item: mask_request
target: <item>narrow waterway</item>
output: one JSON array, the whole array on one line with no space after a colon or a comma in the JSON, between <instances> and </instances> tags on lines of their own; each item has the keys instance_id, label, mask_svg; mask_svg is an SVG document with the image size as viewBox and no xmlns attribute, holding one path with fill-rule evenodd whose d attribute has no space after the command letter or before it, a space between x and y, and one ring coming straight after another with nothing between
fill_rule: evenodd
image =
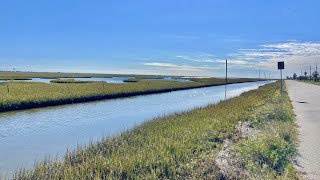
<instances>
[{"instance_id":1,"label":"narrow waterway","mask_svg":"<svg viewBox=\"0 0 320 180\"><path fill-rule=\"evenodd\" d=\"M95 141L99 139L103 136L110 136L131 128L155 117L175 112L184 111L216 103L227 98L237 96L244 92L259 88L257 87L273 82L271 81L265 81L263 82L252 82L227 85L178 91L167 93L158 94L111 100L99 101L94 102L36 109L4 113L0 113L0 173L3 175L10 175L16 169L23 167L32 167L35 161L38 161L48 157L54 158L63 156L67 149L73 149L78 145L82 145L86 144L90 141Z\"/></svg>"}]
</instances>

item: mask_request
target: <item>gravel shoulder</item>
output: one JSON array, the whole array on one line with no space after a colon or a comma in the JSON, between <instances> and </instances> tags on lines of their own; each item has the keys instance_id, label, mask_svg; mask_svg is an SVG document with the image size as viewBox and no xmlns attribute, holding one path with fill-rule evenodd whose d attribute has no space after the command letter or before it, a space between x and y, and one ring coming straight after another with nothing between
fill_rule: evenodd
<instances>
[{"instance_id":1,"label":"gravel shoulder","mask_svg":"<svg viewBox=\"0 0 320 180\"><path fill-rule=\"evenodd\" d=\"M293 105L294 111L296 115L299 132L299 137L300 143L298 148L297 167L300 170L304 172L307 179L320 179L320 86L315 85L291 80L286 80L286 86L288 90L288 93Z\"/></svg>"}]
</instances>

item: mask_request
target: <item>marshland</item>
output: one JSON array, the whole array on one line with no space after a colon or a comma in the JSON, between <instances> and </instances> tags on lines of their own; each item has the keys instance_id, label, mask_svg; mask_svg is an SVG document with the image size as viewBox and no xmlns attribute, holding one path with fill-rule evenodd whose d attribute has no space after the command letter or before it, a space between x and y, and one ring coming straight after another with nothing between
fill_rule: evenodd
<instances>
[{"instance_id":1,"label":"marshland","mask_svg":"<svg viewBox=\"0 0 320 180\"><path fill-rule=\"evenodd\" d=\"M0 93L1 97L0 104L0 112L15 110L28 109L33 108L77 103L98 100L126 97L175 91L179 90L196 88L214 86L225 84L225 80L217 78L192 78L188 79L190 82L167 80L160 76L149 76L143 75L121 79L122 83L108 83L101 80L104 78L111 78L115 75L83 74L71 74L49 73L2 73L0 75L2 79L6 79L39 78L56 78L58 79L48 81L50 83L30 82L21 80L15 81L8 81L0 83ZM258 79L240 78L228 79L229 84L235 83L250 82L258 81ZM90 78L98 78L99 81L91 81ZM119 75L116 77L127 77ZM149 80L151 79L158 79L156 80Z\"/></svg>"},{"instance_id":2,"label":"marshland","mask_svg":"<svg viewBox=\"0 0 320 180\"><path fill-rule=\"evenodd\" d=\"M137 178L158 179L213 178L231 178L236 177L257 179L266 178L273 179L277 178L290 179L297 178L297 174L293 166L293 158L296 153L295 146L297 142L294 117L290 101L286 93L281 96L279 90L279 83L272 83L244 93L239 96L206 107L205 103L198 107L155 118L151 120L111 136L101 136L100 140L69 150L62 159L43 160L38 162L34 168L28 168L17 170L14 175L15 179L112 179L132 179ZM225 160L233 162L230 169L237 169L233 172L226 171L229 167L224 167L219 161L219 156L228 147L231 156ZM241 128L253 132L246 136L244 131L238 128L239 124L250 124ZM227 98L240 94L238 92Z\"/></svg>"},{"instance_id":3,"label":"marshland","mask_svg":"<svg viewBox=\"0 0 320 180\"><path fill-rule=\"evenodd\" d=\"M187 110L202 106L222 100L227 96L229 98L238 95L242 92L255 88L267 82L252 82L250 83L244 83L228 85L226 90L226 86L218 86L203 88L199 88L169 93L165 93L114 100L101 101L90 103L66 106L62 106L54 108L47 108L25 111L20 111L9 113L2 113L1 122L1 131L2 141L1 146L3 150L0 156L2 163L0 169L7 170L11 170L18 167L22 164L28 163L40 160L47 155L53 156L57 153L62 154L69 148L75 147L78 142L84 144L93 139L97 139L104 134L108 135L120 132L142 122L156 117L160 115ZM14 152L13 158L7 159L7 157L12 156ZM51 139L46 143L48 139Z\"/></svg>"},{"instance_id":4,"label":"marshland","mask_svg":"<svg viewBox=\"0 0 320 180\"><path fill-rule=\"evenodd\" d=\"M305 179L320 179L320 143L316 142L320 134L320 86L318 68L320 53L320 40L318 23L320 1L218 1L206 0L174 1L170 0L154 1L83 1L45 1L41 0L23 1L2 0L0 9L0 180L102 179Z\"/></svg>"},{"instance_id":5,"label":"marshland","mask_svg":"<svg viewBox=\"0 0 320 180\"><path fill-rule=\"evenodd\" d=\"M279 96L279 84L272 81L260 81L256 79L238 78L228 79L228 85L225 85L225 79L219 78L175 77L153 76L82 74L36 73L5 73L0 77L7 80L0 83L1 101L1 144L2 150L0 167L3 177L18 179L59 179L82 178L91 179L176 178L180 179L200 177L213 178L259 178L263 177L276 178L299 178L293 166L293 158L296 154L295 146L297 142L293 112L287 95ZM225 166L219 157L223 156L226 150L230 156L226 161L231 161L231 167ZM244 136L238 126L243 123L251 126L241 128L248 129L252 136ZM119 82L111 83L102 80L119 76ZM59 106L56 105L75 104L77 105ZM225 169L236 169L231 172ZM89 101L95 102L80 104ZM26 109L41 108L36 110ZM8 112L13 110L24 110Z\"/></svg>"}]
</instances>

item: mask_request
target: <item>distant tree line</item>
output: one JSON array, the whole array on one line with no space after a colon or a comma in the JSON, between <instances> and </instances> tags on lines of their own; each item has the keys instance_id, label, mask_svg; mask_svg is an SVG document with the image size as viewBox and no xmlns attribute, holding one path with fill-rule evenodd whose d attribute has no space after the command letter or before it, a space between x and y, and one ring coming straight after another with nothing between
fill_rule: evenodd
<instances>
[{"instance_id":1,"label":"distant tree line","mask_svg":"<svg viewBox=\"0 0 320 180\"><path fill-rule=\"evenodd\" d=\"M309 72L304 72L303 75L297 76L296 72L295 74L294 72L293 76L287 76L287 79L299 80L310 81L319 82L320 78L319 80L319 72L315 71L311 73L311 75L307 73Z\"/></svg>"}]
</instances>

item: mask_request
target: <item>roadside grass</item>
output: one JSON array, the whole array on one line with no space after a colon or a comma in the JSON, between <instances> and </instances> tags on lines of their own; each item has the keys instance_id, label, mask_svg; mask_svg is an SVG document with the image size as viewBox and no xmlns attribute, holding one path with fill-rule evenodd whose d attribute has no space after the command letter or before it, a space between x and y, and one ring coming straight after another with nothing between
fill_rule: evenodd
<instances>
[{"instance_id":1,"label":"roadside grass","mask_svg":"<svg viewBox=\"0 0 320 180\"><path fill-rule=\"evenodd\" d=\"M281 97L279 91L276 91L274 97L266 101L252 113L248 113L242 118L246 121L252 122L254 126L262 132L255 137L241 140L233 146L233 150L237 155L243 167L247 172L249 178L252 179L297 179L299 178L293 166L292 161L296 154L297 136L297 131L295 121L295 117L290 100L286 92Z\"/></svg>"},{"instance_id":2,"label":"roadside grass","mask_svg":"<svg viewBox=\"0 0 320 180\"><path fill-rule=\"evenodd\" d=\"M34 169L30 170L23 169L16 172L13 179L189 179L206 179L221 179L225 178L214 163L215 154L221 149L224 141L231 138L236 132L235 126L241 121L251 116L262 129L264 124L273 123L270 127L266 124L266 135L261 135L263 139L247 139L239 142L239 149L244 167L247 162L253 164L247 167L253 175L250 177L255 177L255 171L262 176L267 175L273 178L295 176L295 171L291 167L290 157L294 154L295 133L293 119L287 119L292 111L287 106L290 101L287 97L283 99L277 95L279 83L274 83L252 91L244 93L240 96L207 107L160 117L145 123L131 130L126 131L117 136L103 139L96 143L91 143L85 147L80 147L72 151L67 152L63 160L44 161L36 165ZM261 118L256 111L269 101L277 105L286 104L286 109L275 111L267 111L272 114L269 118ZM265 162L268 172L264 173L262 163L265 157L269 160ZM274 123L270 117L284 118ZM260 142L266 145L259 146Z\"/></svg>"},{"instance_id":3,"label":"roadside grass","mask_svg":"<svg viewBox=\"0 0 320 180\"><path fill-rule=\"evenodd\" d=\"M0 83L0 112L16 110L58 105L84 102L96 100L108 99L126 97L140 95L159 93L201 87L205 87L223 84L225 82L215 78L210 78L204 82L200 79L194 82L184 82L162 81L140 80L135 83L130 83L116 84L101 82L93 82L87 83L91 80L88 78L88 82L84 81L66 80L54 80L55 83L20 82L4 82ZM235 83L257 81L256 79L233 79L228 83Z\"/></svg>"},{"instance_id":4,"label":"roadside grass","mask_svg":"<svg viewBox=\"0 0 320 180\"><path fill-rule=\"evenodd\" d=\"M320 82L306 81L299 81L302 82L313 84L316 85L320 85Z\"/></svg>"}]
</instances>

